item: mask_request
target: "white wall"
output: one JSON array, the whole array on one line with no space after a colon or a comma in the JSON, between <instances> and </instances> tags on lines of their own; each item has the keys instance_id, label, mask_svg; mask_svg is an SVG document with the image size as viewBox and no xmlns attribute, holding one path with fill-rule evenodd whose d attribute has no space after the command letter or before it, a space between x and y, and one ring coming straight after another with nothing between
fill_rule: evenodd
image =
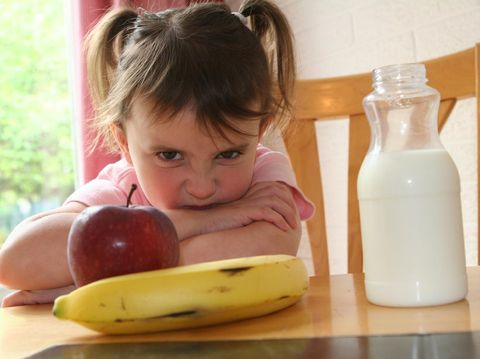
<instances>
[{"instance_id":1,"label":"white wall","mask_svg":"<svg viewBox=\"0 0 480 359\"><path fill-rule=\"evenodd\" d=\"M370 71L376 67L394 63L419 62L468 48L480 41L480 0L276 0L277 4L283 9L289 19L296 39L299 78L316 78L338 76ZM348 147L348 121L322 121L317 130L324 184L327 224L332 272L337 273L346 272L346 212L347 200L346 163ZM477 259L476 182L476 114L475 101L463 100L457 106L441 135L442 141L456 162L462 181L462 200L468 265L475 265ZM308 246L303 243L301 256L310 257Z\"/></svg>"}]
</instances>

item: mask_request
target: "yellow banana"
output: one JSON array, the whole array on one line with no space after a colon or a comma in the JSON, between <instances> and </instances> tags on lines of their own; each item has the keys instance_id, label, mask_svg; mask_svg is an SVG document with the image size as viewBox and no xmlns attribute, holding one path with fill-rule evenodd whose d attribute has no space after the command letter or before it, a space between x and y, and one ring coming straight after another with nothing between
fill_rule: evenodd
<instances>
[{"instance_id":1,"label":"yellow banana","mask_svg":"<svg viewBox=\"0 0 480 359\"><path fill-rule=\"evenodd\" d=\"M99 332L110 334L124 334L143 333L197 327L232 321L264 315L284 308L297 302L308 288L308 276L303 262L296 257L285 255L269 255L223 260L113 277L97 281L77 289L69 294L57 298L53 308L53 314L60 319L67 319Z\"/></svg>"}]
</instances>

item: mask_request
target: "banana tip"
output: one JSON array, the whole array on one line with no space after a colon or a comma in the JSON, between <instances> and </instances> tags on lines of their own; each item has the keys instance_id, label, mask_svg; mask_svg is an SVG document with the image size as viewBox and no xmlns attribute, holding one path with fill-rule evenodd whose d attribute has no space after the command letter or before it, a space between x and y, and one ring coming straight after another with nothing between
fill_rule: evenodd
<instances>
[{"instance_id":1,"label":"banana tip","mask_svg":"<svg viewBox=\"0 0 480 359\"><path fill-rule=\"evenodd\" d=\"M59 318L63 318L64 316L64 310L62 310L65 304L63 298L62 298L63 296L59 297L54 301L53 309L52 307L52 313L55 317Z\"/></svg>"}]
</instances>

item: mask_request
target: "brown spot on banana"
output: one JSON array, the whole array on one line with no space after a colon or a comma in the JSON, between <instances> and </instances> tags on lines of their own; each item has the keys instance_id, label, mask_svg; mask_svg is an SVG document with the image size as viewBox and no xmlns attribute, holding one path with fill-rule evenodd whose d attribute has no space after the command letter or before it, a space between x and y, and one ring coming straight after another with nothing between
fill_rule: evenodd
<instances>
[{"instance_id":1,"label":"brown spot on banana","mask_svg":"<svg viewBox=\"0 0 480 359\"><path fill-rule=\"evenodd\" d=\"M217 286L210 288L208 291L208 293L217 292L221 293L225 293L231 291L232 289L231 287L223 286Z\"/></svg>"},{"instance_id":2,"label":"brown spot on banana","mask_svg":"<svg viewBox=\"0 0 480 359\"><path fill-rule=\"evenodd\" d=\"M138 321L138 320L143 321L154 320L164 318L172 318L187 317L191 317L195 316L200 312L196 310L187 310L185 311L175 312L159 316L145 318L123 319L117 318L119 319L115 319L115 322L119 323L123 322L127 322Z\"/></svg>"},{"instance_id":3,"label":"brown spot on banana","mask_svg":"<svg viewBox=\"0 0 480 359\"><path fill-rule=\"evenodd\" d=\"M251 269L253 267L249 266L244 266L246 267L240 267L230 268L220 269L220 272L227 274L228 276L232 276L237 275L240 273L243 273Z\"/></svg>"}]
</instances>

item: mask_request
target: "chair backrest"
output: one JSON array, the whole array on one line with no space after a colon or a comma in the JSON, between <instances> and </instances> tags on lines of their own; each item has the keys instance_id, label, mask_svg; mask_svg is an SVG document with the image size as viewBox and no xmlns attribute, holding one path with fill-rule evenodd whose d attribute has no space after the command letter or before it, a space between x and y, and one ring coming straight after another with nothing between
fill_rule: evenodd
<instances>
[{"instance_id":1,"label":"chair backrest","mask_svg":"<svg viewBox=\"0 0 480 359\"><path fill-rule=\"evenodd\" d=\"M348 272L363 272L361 236L356 184L359 170L370 143L370 130L362 104L363 98L372 91L370 72L352 76L298 81L296 91L296 101L295 110L296 124L291 136L284 135L284 141L300 186L304 192L317 206L316 214L307 223L308 232L315 274L320 275L329 274L329 264L322 182L315 130L315 121L349 116L348 188ZM444 126L458 98L476 97L479 108L480 78L480 44L473 48L450 55L424 62L427 70L428 85L437 89L441 95L441 101L439 113L439 130Z\"/></svg>"}]
</instances>

